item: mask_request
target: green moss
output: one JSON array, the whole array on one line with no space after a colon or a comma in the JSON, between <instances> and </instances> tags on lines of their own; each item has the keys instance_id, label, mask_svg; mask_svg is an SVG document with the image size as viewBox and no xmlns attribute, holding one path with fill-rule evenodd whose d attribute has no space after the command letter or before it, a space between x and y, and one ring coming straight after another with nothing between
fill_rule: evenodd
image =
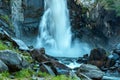
<instances>
[{"instance_id":1,"label":"green moss","mask_svg":"<svg viewBox=\"0 0 120 80\"><path fill-rule=\"evenodd\" d=\"M33 75L36 77L42 77L46 79L44 80L76 80L78 79L69 76L61 75L56 76L52 76L46 73L39 71L40 72L36 72L30 69L22 69L21 71L14 73L14 77L15 79L13 80L32 80ZM12 43L8 43L11 45L7 46L5 43L5 40L4 43L1 39L0 42L0 50L4 50L8 49L16 52L20 54L27 60L30 62L34 61L33 60L30 56L30 54L29 53L24 51L20 51L20 50L14 47ZM7 72L4 72L0 74L0 80L11 80L13 79L10 79L10 75L12 75Z\"/></svg>"},{"instance_id":2,"label":"green moss","mask_svg":"<svg viewBox=\"0 0 120 80\"><path fill-rule=\"evenodd\" d=\"M34 73L35 72L29 69L24 69L20 71L15 74L15 78L30 78Z\"/></svg>"},{"instance_id":3,"label":"green moss","mask_svg":"<svg viewBox=\"0 0 120 80\"><path fill-rule=\"evenodd\" d=\"M44 72L40 72L40 70L37 74L38 77L43 77L50 76L50 75Z\"/></svg>"},{"instance_id":4,"label":"green moss","mask_svg":"<svg viewBox=\"0 0 120 80\"><path fill-rule=\"evenodd\" d=\"M8 49L8 45L7 47L5 44L4 45L2 41L0 41L0 50L4 50Z\"/></svg>"},{"instance_id":5,"label":"green moss","mask_svg":"<svg viewBox=\"0 0 120 80\"><path fill-rule=\"evenodd\" d=\"M79 80L77 78L64 75L59 75L57 76L50 76L45 78L45 80Z\"/></svg>"},{"instance_id":6,"label":"green moss","mask_svg":"<svg viewBox=\"0 0 120 80\"><path fill-rule=\"evenodd\" d=\"M18 72L14 73L14 75L12 74L14 76L14 80L34 80L32 79L33 75L36 77L40 78L44 78L46 80L78 80L74 77L72 77L64 75L52 76L48 74L43 72L39 72L37 73L34 71L30 69L24 69ZM10 78L10 73L8 72L4 72L0 74L0 80L13 80L11 79Z\"/></svg>"},{"instance_id":7,"label":"green moss","mask_svg":"<svg viewBox=\"0 0 120 80\"><path fill-rule=\"evenodd\" d=\"M13 26L11 21L10 20L9 16L7 15L0 15L0 19L1 19L7 23L10 27L12 29L15 27Z\"/></svg>"},{"instance_id":8,"label":"green moss","mask_svg":"<svg viewBox=\"0 0 120 80\"><path fill-rule=\"evenodd\" d=\"M61 75L59 76L53 77L52 80L71 80L64 75Z\"/></svg>"},{"instance_id":9,"label":"green moss","mask_svg":"<svg viewBox=\"0 0 120 80\"><path fill-rule=\"evenodd\" d=\"M10 50L17 51L17 49L15 49L12 43L8 41L4 41L0 40L0 50L4 50L9 49ZM8 46L7 43L6 42L8 42ZM5 45L5 43L6 43L6 44Z\"/></svg>"},{"instance_id":10,"label":"green moss","mask_svg":"<svg viewBox=\"0 0 120 80\"><path fill-rule=\"evenodd\" d=\"M0 80L8 80L9 76L10 76L9 72L3 72L1 73L0 74Z\"/></svg>"}]
</instances>

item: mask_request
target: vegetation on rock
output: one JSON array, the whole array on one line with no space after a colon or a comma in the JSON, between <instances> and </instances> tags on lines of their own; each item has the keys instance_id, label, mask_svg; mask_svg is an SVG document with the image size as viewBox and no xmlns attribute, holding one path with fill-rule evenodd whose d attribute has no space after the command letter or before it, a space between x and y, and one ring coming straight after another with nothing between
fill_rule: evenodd
<instances>
[{"instance_id":1,"label":"vegetation on rock","mask_svg":"<svg viewBox=\"0 0 120 80\"><path fill-rule=\"evenodd\" d=\"M10 20L9 16L7 15L0 15L0 19L7 23L9 27L13 30L14 26L13 26L11 21Z\"/></svg>"},{"instance_id":2,"label":"vegetation on rock","mask_svg":"<svg viewBox=\"0 0 120 80\"><path fill-rule=\"evenodd\" d=\"M47 73L39 71L37 72L31 69L32 68L26 68L28 69L23 69L18 72L13 73L5 72L0 73L0 80L10 80L14 79L17 80L15 79L20 80L31 80L35 79L44 78L46 80L77 80L75 77L69 76L64 75L52 76ZM31 63L34 61L31 57L28 52L21 51L14 47L12 43L8 43L11 44L9 46L6 44L4 43L8 41L4 41L0 40L0 50L4 50L8 49L16 52L20 54L22 55L20 56L22 56L28 61Z\"/></svg>"},{"instance_id":3,"label":"vegetation on rock","mask_svg":"<svg viewBox=\"0 0 120 80\"><path fill-rule=\"evenodd\" d=\"M115 10L116 11L118 16L120 16L120 0L96 0L95 4L96 3L98 3L104 6L105 9L110 10Z\"/></svg>"},{"instance_id":4,"label":"vegetation on rock","mask_svg":"<svg viewBox=\"0 0 120 80\"><path fill-rule=\"evenodd\" d=\"M9 74L11 73L7 72L0 73L0 80L13 80L11 79L20 80L34 80L35 78L35 80L40 78L44 78L46 80L77 80L75 77L67 76L64 75L52 76L46 73L42 72L40 72L40 71L36 73L36 72L30 69L24 69L20 71L15 73Z\"/></svg>"}]
</instances>

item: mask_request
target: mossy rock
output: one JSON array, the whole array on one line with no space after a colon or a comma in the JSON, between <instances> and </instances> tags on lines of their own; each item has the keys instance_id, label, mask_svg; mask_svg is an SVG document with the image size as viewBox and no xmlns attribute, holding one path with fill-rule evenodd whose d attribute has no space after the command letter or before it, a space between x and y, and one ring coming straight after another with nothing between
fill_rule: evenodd
<instances>
[{"instance_id":1,"label":"mossy rock","mask_svg":"<svg viewBox=\"0 0 120 80\"><path fill-rule=\"evenodd\" d=\"M0 19L4 22L13 30L14 29L14 25L13 27L11 20L10 22L10 17L7 15L0 15Z\"/></svg>"}]
</instances>

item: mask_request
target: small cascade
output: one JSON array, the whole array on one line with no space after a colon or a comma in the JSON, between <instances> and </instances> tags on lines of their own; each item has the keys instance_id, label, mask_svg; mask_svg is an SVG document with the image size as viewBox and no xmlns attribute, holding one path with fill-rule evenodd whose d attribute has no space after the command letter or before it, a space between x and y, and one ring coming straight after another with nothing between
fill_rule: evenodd
<instances>
[{"instance_id":1,"label":"small cascade","mask_svg":"<svg viewBox=\"0 0 120 80\"><path fill-rule=\"evenodd\" d=\"M22 0L11 0L11 8L12 22L15 29L15 33L17 38L20 38L21 32L20 34L20 29L19 22L22 22L24 19L22 11Z\"/></svg>"},{"instance_id":2,"label":"small cascade","mask_svg":"<svg viewBox=\"0 0 120 80\"><path fill-rule=\"evenodd\" d=\"M85 53L89 51L90 50L87 44L81 43L82 45L77 41L74 43L72 43L72 36L70 23L69 16L69 10L67 8L67 0L46 0L44 1L45 7L45 11L40 22L39 29L39 34L37 38L37 44L35 46L36 48L45 47L48 54L52 56L67 57L83 56L82 55L81 53ZM86 47L83 47L84 46Z\"/></svg>"}]
</instances>

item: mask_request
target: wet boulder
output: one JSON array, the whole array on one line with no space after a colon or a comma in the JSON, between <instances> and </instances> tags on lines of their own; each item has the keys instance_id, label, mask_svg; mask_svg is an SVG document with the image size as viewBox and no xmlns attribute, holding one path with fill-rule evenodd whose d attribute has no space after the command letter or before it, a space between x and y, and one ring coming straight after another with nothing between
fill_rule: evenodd
<instances>
[{"instance_id":1,"label":"wet boulder","mask_svg":"<svg viewBox=\"0 0 120 80\"><path fill-rule=\"evenodd\" d=\"M61 75L62 74L68 75L70 70L70 68L63 64L55 60L53 60L51 59L50 61L54 66L57 71L57 74Z\"/></svg>"},{"instance_id":2,"label":"wet boulder","mask_svg":"<svg viewBox=\"0 0 120 80\"><path fill-rule=\"evenodd\" d=\"M82 64L78 70L77 73L78 76L82 76L80 75L83 74L92 79L93 80L101 80L104 75L104 72L103 72L97 67L93 65L87 64Z\"/></svg>"},{"instance_id":3,"label":"wet boulder","mask_svg":"<svg viewBox=\"0 0 120 80\"><path fill-rule=\"evenodd\" d=\"M49 61L49 59L47 55L45 53L45 49L43 48L39 48L41 49L34 49L30 51L30 54L32 58L40 63L43 62Z\"/></svg>"},{"instance_id":4,"label":"wet boulder","mask_svg":"<svg viewBox=\"0 0 120 80\"><path fill-rule=\"evenodd\" d=\"M71 68L69 68L63 64L56 61L47 61L49 62L44 62L40 63L40 70L43 72L50 73L48 74L55 75L64 75L62 74L66 75L69 75L70 69Z\"/></svg>"},{"instance_id":5,"label":"wet boulder","mask_svg":"<svg viewBox=\"0 0 120 80\"><path fill-rule=\"evenodd\" d=\"M49 74L54 76L57 75L57 71L53 64L50 62L44 62L46 63L41 63L40 66L40 71L44 72L49 73Z\"/></svg>"},{"instance_id":6,"label":"wet boulder","mask_svg":"<svg viewBox=\"0 0 120 80\"><path fill-rule=\"evenodd\" d=\"M113 52L119 55L120 57L120 43L118 45L117 43L115 50L114 48Z\"/></svg>"},{"instance_id":7,"label":"wet boulder","mask_svg":"<svg viewBox=\"0 0 120 80\"><path fill-rule=\"evenodd\" d=\"M101 48L99 48L91 50L88 63L95 65L98 67L100 67L104 66L107 60L106 50L105 52L105 50Z\"/></svg>"},{"instance_id":8,"label":"wet boulder","mask_svg":"<svg viewBox=\"0 0 120 80\"><path fill-rule=\"evenodd\" d=\"M7 66L4 62L0 60L0 72L8 71L8 67Z\"/></svg>"},{"instance_id":9,"label":"wet boulder","mask_svg":"<svg viewBox=\"0 0 120 80\"><path fill-rule=\"evenodd\" d=\"M40 68L41 66L41 71L46 72L53 75L53 72L55 75L62 74L69 74L69 70L70 70L68 67L61 63L56 60L54 60L56 59L46 54L45 53L45 49L43 48L39 48L41 49L34 49L30 51L30 54L34 60L38 61L41 65ZM52 72L49 72L50 71Z\"/></svg>"},{"instance_id":10,"label":"wet boulder","mask_svg":"<svg viewBox=\"0 0 120 80\"><path fill-rule=\"evenodd\" d=\"M84 57L79 57L76 62L78 63L82 63L87 64L89 56L87 55L89 54L85 54L85 55L82 56Z\"/></svg>"},{"instance_id":11,"label":"wet boulder","mask_svg":"<svg viewBox=\"0 0 120 80\"><path fill-rule=\"evenodd\" d=\"M21 40L16 38L11 38L14 44L18 46L20 50L25 51L29 50L29 49L25 43Z\"/></svg>"},{"instance_id":12,"label":"wet boulder","mask_svg":"<svg viewBox=\"0 0 120 80\"><path fill-rule=\"evenodd\" d=\"M28 65L26 60L26 63L25 60L18 54L10 50L2 50L4 51L0 51L0 58L8 67L10 72L15 72L20 70L27 65Z\"/></svg>"},{"instance_id":13,"label":"wet boulder","mask_svg":"<svg viewBox=\"0 0 120 80\"><path fill-rule=\"evenodd\" d=\"M117 69L120 74L120 65L119 63L118 69Z\"/></svg>"},{"instance_id":14,"label":"wet boulder","mask_svg":"<svg viewBox=\"0 0 120 80\"><path fill-rule=\"evenodd\" d=\"M109 55L108 58L107 62L106 63L106 67L109 68L115 66L115 65L119 58L120 58L118 54L114 53L113 53Z\"/></svg>"}]
</instances>

